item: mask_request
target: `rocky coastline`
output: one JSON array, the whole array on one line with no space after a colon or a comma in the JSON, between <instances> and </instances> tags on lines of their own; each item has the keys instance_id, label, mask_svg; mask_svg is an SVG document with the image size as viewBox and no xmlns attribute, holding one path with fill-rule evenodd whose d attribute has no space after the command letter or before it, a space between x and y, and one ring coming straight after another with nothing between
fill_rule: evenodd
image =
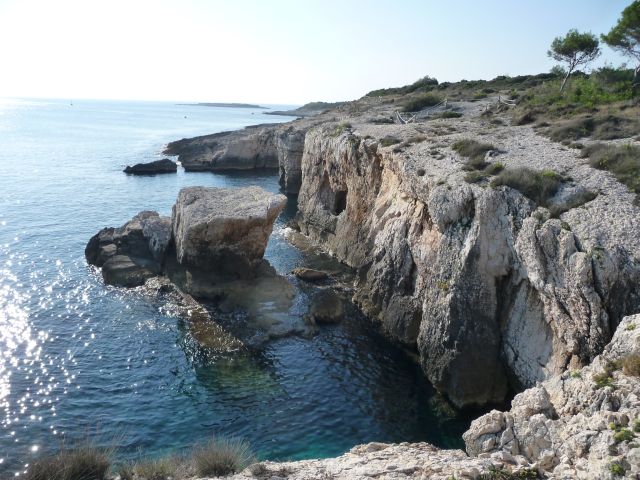
<instances>
[{"instance_id":1,"label":"rocky coastline","mask_svg":"<svg viewBox=\"0 0 640 480\"><path fill-rule=\"evenodd\" d=\"M427 444L363 445L336 459L262 464L260 478L537 478L621 478L637 478L640 473L640 374L625 365L640 358L640 307L640 210L632 193L609 173L588 166L574 149L553 142L530 127L510 125L508 117L492 123L483 113L493 100L453 104L460 116L407 124L391 123L395 108L374 98L355 105L346 104L317 115L278 125L262 125L169 143L164 154L175 155L187 171L278 169L283 193L298 196L298 215L291 227L357 272L352 301L371 319L378 322L389 337L416 352L426 377L459 408L506 401L509 392L518 391L508 412L493 411L475 420L464 436L467 451L441 450ZM120 229L100 231L87 248L89 262L102 267L105 281L131 287L165 271L185 292L206 297L201 282L189 283L196 276L175 274L171 263L197 270L202 263L220 269L221 257L202 251L192 258L183 222L189 223L189 195L181 193L170 220L144 211ZM485 164L556 172L562 179L556 193L542 206L515 188L468 182L468 161L455 149L456 142L469 139L490 145L484 157ZM123 254L107 240L131 231L148 242L148 254L141 260L134 249ZM279 207L268 211L257 236L265 243ZM240 245L244 239L224 232L207 245L221 245L226 237ZM132 281L111 281L110 261ZM317 321L331 322L322 312L323 299L312 314ZM230 478L255 478L255 471L247 470ZM258 248L247 262L255 266L262 255ZM589 191L589 200L578 204L572 199ZM490 471L517 476L480 477Z\"/></svg>"}]
</instances>

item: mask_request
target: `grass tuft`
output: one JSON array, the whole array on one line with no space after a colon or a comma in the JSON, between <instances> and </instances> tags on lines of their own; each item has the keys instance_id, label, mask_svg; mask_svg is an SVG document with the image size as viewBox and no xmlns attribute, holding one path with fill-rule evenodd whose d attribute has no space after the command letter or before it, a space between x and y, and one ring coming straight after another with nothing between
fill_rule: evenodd
<instances>
[{"instance_id":1,"label":"grass tuft","mask_svg":"<svg viewBox=\"0 0 640 480\"><path fill-rule=\"evenodd\" d=\"M510 168L503 171L493 180L491 185L495 187L503 185L516 189L539 205L547 207L549 201L557 192L562 182L562 177L557 173L551 170L536 171L525 167L520 167L516 168Z\"/></svg>"},{"instance_id":2,"label":"grass tuft","mask_svg":"<svg viewBox=\"0 0 640 480\"><path fill-rule=\"evenodd\" d=\"M463 139L453 144L451 148L463 157L468 158L464 168L468 170L479 170L483 169L488 165L485 161L485 156L488 151L495 150L493 145L486 143L482 143L472 139Z\"/></svg>"},{"instance_id":3,"label":"grass tuft","mask_svg":"<svg viewBox=\"0 0 640 480\"><path fill-rule=\"evenodd\" d=\"M589 163L592 167L610 172L615 176L617 180L624 184L634 193L640 194L640 147L628 144L619 146L602 144L593 144L582 149L582 156L589 159Z\"/></svg>"},{"instance_id":4,"label":"grass tuft","mask_svg":"<svg viewBox=\"0 0 640 480\"><path fill-rule=\"evenodd\" d=\"M192 457L198 474L204 476L222 476L238 472L255 462L256 459L248 443L242 440L219 438L213 438L207 442L196 447Z\"/></svg>"},{"instance_id":5,"label":"grass tuft","mask_svg":"<svg viewBox=\"0 0 640 480\"><path fill-rule=\"evenodd\" d=\"M640 355L636 354L630 354L622 360L622 369L624 374L630 376L640 377Z\"/></svg>"},{"instance_id":6,"label":"grass tuft","mask_svg":"<svg viewBox=\"0 0 640 480\"><path fill-rule=\"evenodd\" d=\"M25 480L105 480L110 469L112 453L110 450L99 448L90 444L73 449L62 449L59 453L39 459L32 464L25 476Z\"/></svg>"},{"instance_id":7,"label":"grass tuft","mask_svg":"<svg viewBox=\"0 0 640 480\"><path fill-rule=\"evenodd\" d=\"M405 101L401 109L405 112L417 112L425 108L437 105L443 100L440 96L431 93L427 93L416 97L411 98Z\"/></svg>"}]
</instances>

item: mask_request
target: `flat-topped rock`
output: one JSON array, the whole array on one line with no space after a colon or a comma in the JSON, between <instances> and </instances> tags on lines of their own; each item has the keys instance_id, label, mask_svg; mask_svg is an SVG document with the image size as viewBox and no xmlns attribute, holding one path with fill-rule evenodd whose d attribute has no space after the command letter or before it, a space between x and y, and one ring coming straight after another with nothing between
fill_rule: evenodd
<instances>
[{"instance_id":1,"label":"flat-topped rock","mask_svg":"<svg viewBox=\"0 0 640 480\"><path fill-rule=\"evenodd\" d=\"M139 163L132 166L127 166L123 171L128 174L139 175L150 175L166 173L175 173L177 170L177 164L168 158L163 159L146 163Z\"/></svg>"},{"instance_id":2,"label":"flat-topped rock","mask_svg":"<svg viewBox=\"0 0 640 480\"><path fill-rule=\"evenodd\" d=\"M181 190L172 213L172 228L177 260L182 266L208 270L235 270L247 267L253 267L261 261L276 218L284 208L287 199L284 195L271 193L257 186L237 189L222 188L188 187Z\"/></svg>"}]
</instances>

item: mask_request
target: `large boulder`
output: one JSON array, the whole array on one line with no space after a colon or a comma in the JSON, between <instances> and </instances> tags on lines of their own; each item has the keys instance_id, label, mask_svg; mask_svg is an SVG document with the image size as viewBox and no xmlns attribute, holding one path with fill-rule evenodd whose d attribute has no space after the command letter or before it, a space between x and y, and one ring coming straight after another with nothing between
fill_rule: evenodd
<instances>
[{"instance_id":1,"label":"large boulder","mask_svg":"<svg viewBox=\"0 0 640 480\"><path fill-rule=\"evenodd\" d=\"M256 186L238 189L220 188L188 187L181 190L172 212L172 229L176 252L176 259L182 266L222 273L227 271L231 272L256 267L262 259L275 220L286 204L286 196L279 194L274 194Z\"/></svg>"},{"instance_id":2,"label":"large boulder","mask_svg":"<svg viewBox=\"0 0 640 480\"><path fill-rule=\"evenodd\" d=\"M171 236L171 223L169 217L161 217L157 212L149 211L142 211L122 226L118 228L104 228L90 239L85 249L85 256L88 263L102 268L102 275L106 283L119 286L130 287L142 285L147 279L160 273L165 255Z\"/></svg>"}]
</instances>

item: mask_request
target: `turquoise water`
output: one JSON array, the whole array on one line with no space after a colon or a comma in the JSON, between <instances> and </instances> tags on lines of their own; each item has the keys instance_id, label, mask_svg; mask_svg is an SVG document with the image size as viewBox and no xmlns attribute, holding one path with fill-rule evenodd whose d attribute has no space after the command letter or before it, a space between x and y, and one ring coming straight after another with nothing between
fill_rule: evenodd
<instances>
[{"instance_id":1,"label":"turquoise water","mask_svg":"<svg viewBox=\"0 0 640 480\"><path fill-rule=\"evenodd\" d=\"M267 343L244 354L210 355L193 339L183 321L140 293L104 286L98 274L86 265L83 253L87 240L103 226L119 226L143 208L168 214L180 188L188 185L233 186L257 184L272 191L279 191L275 174L235 175L196 173L142 177L125 176L121 171L124 165L161 158L162 146L171 140L243 127L250 124L289 120L263 115L261 110L183 106L163 102L31 101L0 101L0 472L17 472L39 455L90 436L117 447L120 459L135 457L140 450L151 456L182 449L213 434L244 437L264 459L321 457L340 454L357 444L370 441L428 441L443 446L457 446L469 419L438 416L430 406L434 393L410 358L381 337L370 323L354 314L339 326L323 328L313 337L290 336ZM276 224L265 258L283 275L307 260L283 235L284 222L295 212L295 198ZM296 297L290 316L303 314L308 293L296 286ZM226 320L242 322L241 313Z\"/></svg>"}]
</instances>

